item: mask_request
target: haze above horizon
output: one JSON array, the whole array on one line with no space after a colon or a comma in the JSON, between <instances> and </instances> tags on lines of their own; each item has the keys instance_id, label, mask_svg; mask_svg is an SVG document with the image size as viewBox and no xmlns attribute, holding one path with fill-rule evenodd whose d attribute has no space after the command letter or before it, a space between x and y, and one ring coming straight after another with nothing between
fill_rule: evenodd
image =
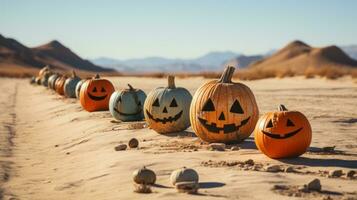
<instances>
[{"instance_id":1,"label":"haze above horizon","mask_svg":"<svg viewBox=\"0 0 357 200\"><path fill-rule=\"evenodd\" d=\"M184 0L175 2L162 0L150 1L93 1L89 2L84 0L72 1L40 1L0 0L1 9L0 16L0 34L17 40L31 47L41 45L55 39L59 41L81 56L86 58L107 57L122 59L157 56L172 58L190 58L197 57L211 51L227 51L240 52L246 54L257 54L264 53L272 49L277 49L294 40L298 39L315 46L340 45L357 44L356 38L357 30L355 19L357 19L357 1L347 0L342 2L336 0L324 1L320 0L310 1L281 1L277 0L263 1L241 1L225 0L219 1L209 0L205 1L201 0L193 1Z\"/></svg>"}]
</instances>

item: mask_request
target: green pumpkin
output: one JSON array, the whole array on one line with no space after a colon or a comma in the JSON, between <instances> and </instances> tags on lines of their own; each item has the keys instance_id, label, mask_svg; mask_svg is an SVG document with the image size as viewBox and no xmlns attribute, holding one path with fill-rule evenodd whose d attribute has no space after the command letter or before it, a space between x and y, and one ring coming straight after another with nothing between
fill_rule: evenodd
<instances>
[{"instance_id":1,"label":"green pumpkin","mask_svg":"<svg viewBox=\"0 0 357 200\"><path fill-rule=\"evenodd\" d=\"M180 87L175 87L174 76L168 76L168 87L160 87L153 90L149 93L144 105L144 111L145 119L149 125L149 127L159 133L166 133L177 132L182 131L186 129L190 126L189 113L190 104L192 100L192 96L187 89Z\"/></svg>"},{"instance_id":2,"label":"green pumpkin","mask_svg":"<svg viewBox=\"0 0 357 200\"><path fill-rule=\"evenodd\" d=\"M146 95L143 91L139 89L135 89L129 84L128 83L129 88L119 92L115 91L111 96L109 103L109 108L110 112L115 119L123 121L138 121L143 119L144 118L143 109L143 105L145 101L146 97Z\"/></svg>"},{"instance_id":3,"label":"green pumpkin","mask_svg":"<svg viewBox=\"0 0 357 200\"><path fill-rule=\"evenodd\" d=\"M145 166L133 172L133 181L138 184L148 184L150 185L155 184L156 180L156 175L153 170L147 169Z\"/></svg>"},{"instance_id":4,"label":"green pumpkin","mask_svg":"<svg viewBox=\"0 0 357 200\"><path fill-rule=\"evenodd\" d=\"M176 185L176 183L185 182L191 182L198 183L199 179L199 175L198 174L194 169L184 167L180 169L178 169L176 170L171 173L170 177L170 181L172 185Z\"/></svg>"},{"instance_id":5,"label":"green pumpkin","mask_svg":"<svg viewBox=\"0 0 357 200\"><path fill-rule=\"evenodd\" d=\"M64 93L66 97L71 98L76 98L76 87L77 83L81 80L76 74L74 70L73 69L72 75L73 76L67 79L66 80L64 86Z\"/></svg>"}]
</instances>

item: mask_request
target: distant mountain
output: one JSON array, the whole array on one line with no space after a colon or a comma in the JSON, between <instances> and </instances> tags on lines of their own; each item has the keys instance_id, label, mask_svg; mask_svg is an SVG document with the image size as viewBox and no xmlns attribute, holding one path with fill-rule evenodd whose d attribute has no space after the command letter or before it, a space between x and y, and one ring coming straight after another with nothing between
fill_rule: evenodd
<instances>
[{"instance_id":1,"label":"distant mountain","mask_svg":"<svg viewBox=\"0 0 357 200\"><path fill-rule=\"evenodd\" d=\"M214 71L221 70L222 64L227 61L235 57L239 54L233 52L228 51L224 52L212 52L197 58L191 59L174 59L159 57L152 57L137 59L120 60L109 58L103 57L90 60L95 64L108 67L113 68L119 71L134 72L183 72L187 71L191 72L208 71Z\"/></svg>"},{"instance_id":2,"label":"distant mountain","mask_svg":"<svg viewBox=\"0 0 357 200\"><path fill-rule=\"evenodd\" d=\"M256 62L249 66L251 68L256 68L272 70L281 69L290 70L293 72L302 73L306 68L331 67L329 66L338 67L357 67L357 61L351 58L337 46L331 46L320 48L316 48L312 47L305 43L300 41L294 41L272 55L261 60Z\"/></svg>"},{"instance_id":3,"label":"distant mountain","mask_svg":"<svg viewBox=\"0 0 357 200\"><path fill-rule=\"evenodd\" d=\"M341 49L345 52L352 58L356 60L357 60L357 45L350 45L346 46L340 46Z\"/></svg>"},{"instance_id":4,"label":"distant mountain","mask_svg":"<svg viewBox=\"0 0 357 200\"><path fill-rule=\"evenodd\" d=\"M18 69L25 71L32 72L49 64L51 67L60 71L67 71L72 69L90 72L97 72L114 71L111 69L107 69L96 65L87 60L81 58L69 49L56 40L52 41L47 44L37 47L33 48L29 48L23 45L17 41L13 39L4 37L0 34L0 68L3 72L5 70L11 72L10 66L14 72Z\"/></svg>"},{"instance_id":5,"label":"distant mountain","mask_svg":"<svg viewBox=\"0 0 357 200\"><path fill-rule=\"evenodd\" d=\"M244 68L255 62L260 60L264 58L265 57L261 55L257 55L249 56L241 55L239 56L229 60L225 63L224 62L223 66L233 66L239 68Z\"/></svg>"}]
</instances>

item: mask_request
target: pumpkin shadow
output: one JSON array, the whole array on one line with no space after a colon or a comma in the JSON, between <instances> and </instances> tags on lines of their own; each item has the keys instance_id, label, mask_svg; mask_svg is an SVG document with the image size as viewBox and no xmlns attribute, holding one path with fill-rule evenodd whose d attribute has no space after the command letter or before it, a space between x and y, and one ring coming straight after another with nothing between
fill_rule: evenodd
<instances>
[{"instance_id":1,"label":"pumpkin shadow","mask_svg":"<svg viewBox=\"0 0 357 200\"><path fill-rule=\"evenodd\" d=\"M248 138L241 142L233 142L227 143L227 146L237 146L242 149L252 149L257 150L256 144L255 143L254 138L248 137L250 138Z\"/></svg>"},{"instance_id":2,"label":"pumpkin shadow","mask_svg":"<svg viewBox=\"0 0 357 200\"><path fill-rule=\"evenodd\" d=\"M168 133L162 134L162 135L170 137L197 137L195 133L191 131L186 131L186 130L184 131L176 132L172 133Z\"/></svg>"},{"instance_id":3,"label":"pumpkin shadow","mask_svg":"<svg viewBox=\"0 0 357 200\"><path fill-rule=\"evenodd\" d=\"M295 165L301 165L312 166L317 167L315 166L322 167L341 167L357 169L357 160L349 160L339 159L331 158L333 159L317 158L313 158L301 157L297 157L299 158L287 159L277 159L280 161L284 163Z\"/></svg>"},{"instance_id":4,"label":"pumpkin shadow","mask_svg":"<svg viewBox=\"0 0 357 200\"><path fill-rule=\"evenodd\" d=\"M200 182L199 184L199 188L207 189L212 188L222 187L226 185L225 183L217 182Z\"/></svg>"}]
</instances>

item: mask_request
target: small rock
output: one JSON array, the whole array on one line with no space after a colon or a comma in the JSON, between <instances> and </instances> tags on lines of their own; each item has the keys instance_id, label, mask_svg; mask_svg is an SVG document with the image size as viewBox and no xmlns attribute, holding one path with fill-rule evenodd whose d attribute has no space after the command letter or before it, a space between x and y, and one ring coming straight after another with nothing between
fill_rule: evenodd
<instances>
[{"instance_id":1,"label":"small rock","mask_svg":"<svg viewBox=\"0 0 357 200\"><path fill-rule=\"evenodd\" d=\"M290 188L286 185L274 185L274 189L277 190L286 190Z\"/></svg>"},{"instance_id":2,"label":"small rock","mask_svg":"<svg viewBox=\"0 0 357 200\"><path fill-rule=\"evenodd\" d=\"M329 172L329 177L341 177L343 175L343 171L341 170L333 170Z\"/></svg>"},{"instance_id":3,"label":"small rock","mask_svg":"<svg viewBox=\"0 0 357 200\"><path fill-rule=\"evenodd\" d=\"M231 149L231 151L238 151L240 148L237 146L232 146Z\"/></svg>"},{"instance_id":4,"label":"small rock","mask_svg":"<svg viewBox=\"0 0 357 200\"><path fill-rule=\"evenodd\" d=\"M70 152L66 152L67 155L70 155Z\"/></svg>"},{"instance_id":5,"label":"small rock","mask_svg":"<svg viewBox=\"0 0 357 200\"><path fill-rule=\"evenodd\" d=\"M127 146L126 144L119 144L119 145L115 147L115 151L122 151L126 150Z\"/></svg>"},{"instance_id":6,"label":"small rock","mask_svg":"<svg viewBox=\"0 0 357 200\"><path fill-rule=\"evenodd\" d=\"M225 151L226 145L223 143L212 143L208 146L210 146L211 150L221 151Z\"/></svg>"},{"instance_id":7,"label":"small rock","mask_svg":"<svg viewBox=\"0 0 357 200\"><path fill-rule=\"evenodd\" d=\"M129 140L128 145L130 148L137 148L139 145L139 141L135 138L133 138Z\"/></svg>"},{"instance_id":8,"label":"small rock","mask_svg":"<svg viewBox=\"0 0 357 200\"><path fill-rule=\"evenodd\" d=\"M327 147L323 147L322 150L322 151L327 152L334 152L336 146L325 146Z\"/></svg>"},{"instance_id":9,"label":"small rock","mask_svg":"<svg viewBox=\"0 0 357 200\"><path fill-rule=\"evenodd\" d=\"M244 160L244 164L250 165L254 165L254 160L250 159L249 159L245 161Z\"/></svg>"},{"instance_id":10,"label":"small rock","mask_svg":"<svg viewBox=\"0 0 357 200\"><path fill-rule=\"evenodd\" d=\"M346 175L348 178L353 178L356 173L357 172L353 170L349 170Z\"/></svg>"},{"instance_id":11,"label":"small rock","mask_svg":"<svg viewBox=\"0 0 357 200\"><path fill-rule=\"evenodd\" d=\"M269 165L265 167L265 171L269 172L273 172L274 173L282 171L281 167L278 165Z\"/></svg>"},{"instance_id":12,"label":"small rock","mask_svg":"<svg viewBox=\"0 0 357 200\"><path fill-rule=\"evenodd\" d=\"M315 179L313 180L307 184L307 189L313 191L321 191L321 187L322 187L319 179Z\"/></svg>"},{"instance_id":13,"label":"small rock","mask_svg":"<svg viewBox=\"0 0 357 200\"><path fill-rule=\"evenodd\" d=\"M179 182L175 184L175 188L180 192L192 194L196 194L199 188L199 184L196 182Z\"/></svg>"},{"instance_id":14,"label":"small rock","mask_svg":"<svg viewBox=\"0 0 357 200\"><path fill-rule=\"evenodd\" d=\"M284 171L287 173L291 173L296 172L296 171L293 166L290 166L286 167Z\"/></svg>"}]
</instances>

